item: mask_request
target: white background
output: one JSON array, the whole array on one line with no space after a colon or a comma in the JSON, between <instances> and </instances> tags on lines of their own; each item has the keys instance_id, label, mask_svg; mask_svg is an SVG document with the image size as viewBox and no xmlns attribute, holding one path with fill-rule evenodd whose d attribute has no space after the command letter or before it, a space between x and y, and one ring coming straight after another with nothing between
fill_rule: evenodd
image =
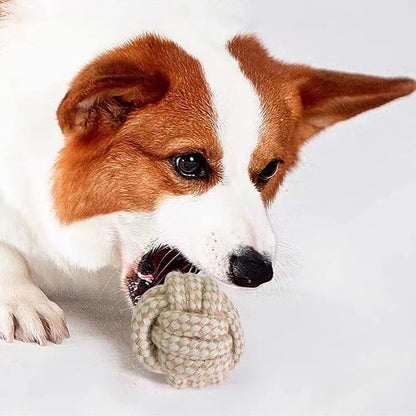
<instances>
[{"instance_id":1,"label":"white background","mask_svg":"<svg viewBox=\"0 0 416 416\"><path fill-rule=\"evenodd\" d=\"M72 336L64 345L42 347L17 343L12 345L0 344L0 414L75 414L206 415L321 414L416 414L416 138L415 95L390 104L332 128L311 142L304 150L300 165L284 184L272 213L280 243L278 281L256 292L244 293L233 290L230 294L240 310L246 334L247 347L241 363L230 375L225 384L200 391L177 391L165 385L162 378L142 373L130 351L129 313L122 301L107 303L101 299L109 294L111 285L93 300L59 302L67 313ZM416 3L412 0L381 1L371 0L339 2L328 0L278 1L253 1L253 14L260 33L273 53L283 59L329 68L391 76L416 76Z\"/></svg>"}]
</instances>

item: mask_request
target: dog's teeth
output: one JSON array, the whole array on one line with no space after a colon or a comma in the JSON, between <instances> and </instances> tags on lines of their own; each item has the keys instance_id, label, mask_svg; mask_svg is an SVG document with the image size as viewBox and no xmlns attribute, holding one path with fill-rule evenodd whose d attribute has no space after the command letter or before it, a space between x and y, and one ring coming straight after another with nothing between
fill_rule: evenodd
<instances>
[{"instance_id":1,"label":"dog's teeth","mask_svg":"<svg viewBox=\"0 0 416 416\"><path fill-rule=\"evenodd\" d=\"M149 274L143 274L139 272L137 274L137 279L140 281L142 281L150 284L153 283L154 279L153 275Z\"/></svg>"}]
</instances>

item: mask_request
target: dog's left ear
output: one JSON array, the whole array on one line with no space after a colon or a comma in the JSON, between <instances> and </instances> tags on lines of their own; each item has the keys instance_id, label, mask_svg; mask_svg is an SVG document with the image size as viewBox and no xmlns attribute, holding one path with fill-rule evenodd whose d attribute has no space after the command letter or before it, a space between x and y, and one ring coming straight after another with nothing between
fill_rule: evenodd
<instances>
[{"instance_id":1,"label":"dog's left ear","mask_svg":"<svg viewBox=\"0 0 416 416\"><path fill-rule=\"evenodd\" d=\"M297 133L300 140L306 140L326 128L340 121L345 120L365 111L375 108L395 99L409 94L416 90L416 81L406 78L386 78L318 69L297 65L290 65L290 77L297 89L302 106L302 121Z\"/></svg>"},{"instance_id":2,"label":"dog's left ear","mask_svg":"<svg viewBox=\"0 0 416 416\"><path fill-rule=\"evenodd\" d=\"M296 117L300 122L296 135L298 140L302 142L335 123L352 117L360 113L382 105L392 100L409 94L416 89L416 81L406 78L385 78L349 73L317 69L302 65L288 64L272 57L257 37L250 35L239 35L232 39L228 44L229 51L237 60L243 73L250 79L263 99L263 104L273 111L289 103Z\"/></svg>"}]
</instances>

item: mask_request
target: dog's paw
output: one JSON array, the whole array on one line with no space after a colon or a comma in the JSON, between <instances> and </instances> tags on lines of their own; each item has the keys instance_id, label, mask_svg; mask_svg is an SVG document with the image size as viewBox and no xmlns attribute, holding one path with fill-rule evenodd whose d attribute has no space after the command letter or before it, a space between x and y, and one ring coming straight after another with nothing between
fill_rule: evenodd
<instances>
[{"instance_id":1,"label":"dog's paw","mask_svg":"<svg viewBox=\"0 0 416 416\"><path fill-rule=\"evenodd\" d=\"M45 345L48 340L59 345L65 339L69 337L69 332L65 320L64 314L61 308L53 302L49 300L45 294L35 286L31 285L23 285L5 291L1 288L3 293L0 296L0 336L8 342L13 342L14 339L29 342L35 342L41 345Z\"/></svg>"}]
</instances>

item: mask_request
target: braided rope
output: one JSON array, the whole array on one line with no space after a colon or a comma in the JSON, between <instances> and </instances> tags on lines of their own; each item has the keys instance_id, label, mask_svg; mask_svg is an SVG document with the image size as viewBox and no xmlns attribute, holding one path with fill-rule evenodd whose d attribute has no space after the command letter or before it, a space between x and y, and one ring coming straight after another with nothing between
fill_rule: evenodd
<instances>
[{"instance_id":1,"label":"braided rope","mask_svg":"<svg viewBox=\"0 0 416 416\"><path fill-rule=\"evenodd\" d=\"M166 278L165 283L148 290L137 303L132 322L132 332L133 348L143 365L149 370L166 375L168 383L177 388L188 387L203 387L209 384L217 384L223 381L226 375L239 361L244 347L244 338L238 313L234 306L213 280L190 273L171 272Z\"/></svg>"}]
</instances>

